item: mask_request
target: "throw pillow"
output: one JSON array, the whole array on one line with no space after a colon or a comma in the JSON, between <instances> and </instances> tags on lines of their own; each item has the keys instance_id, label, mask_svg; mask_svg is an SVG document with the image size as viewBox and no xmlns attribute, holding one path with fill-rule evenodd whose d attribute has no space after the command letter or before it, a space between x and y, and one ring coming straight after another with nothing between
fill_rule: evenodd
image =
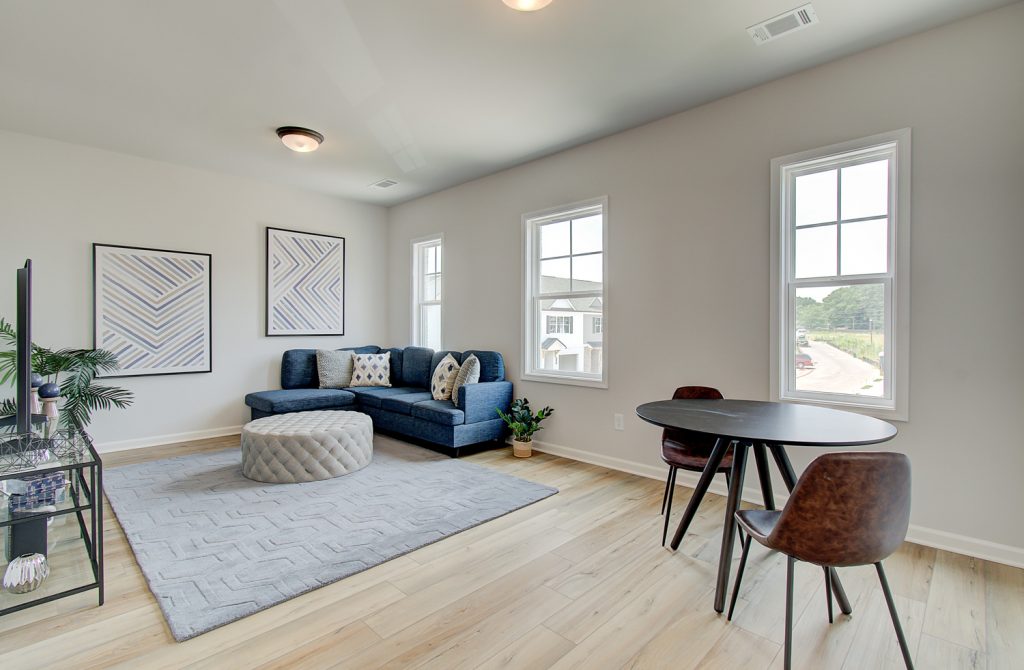
<instances>
[{"instance_id":1,"label":"throw pillow","mask_svg":"<svg viewBox=\"0 0 1024 670\"><path fill-rule=\"evenodd\" d=\"M435 369L431 377L431 393L434 400L450 400L452 396L452 389L460 369L460 365L452 355L448 353L439 363Z\"/></svg>"},{"instance_id":2,"label":"throw pillow","mask_svg":"<svg viewBox=\"0 0 1024 670\"><path fill-rule=\"evenodd\" d=\"M479 382L480 376L480 361L476 356L472 354L464 360L457 375L452 389L451 398L453 402L458 403L459 389L466 384L474 384Z\"/></svg>"},{"instance_id":3,"label":"throw pillow","mask_svg":"<svg viewBox=\"0 0 1024 670\"><path fill-rule=\"evenodd\" d=\"M390 387L390 351L376 354L351 354L353 367L351 387Z\"/></svg>"},{"instance_id":4,"label":"throw pillow","mask_svg":"<svg viewBox=\"0 0 1024 670\"><path fill-rule=\"evenodd\" d=\"M320 389L337 389L347 387L351 385L353 366L351 351L317 350L316 355Z\"/></svg>"}]
</instances>

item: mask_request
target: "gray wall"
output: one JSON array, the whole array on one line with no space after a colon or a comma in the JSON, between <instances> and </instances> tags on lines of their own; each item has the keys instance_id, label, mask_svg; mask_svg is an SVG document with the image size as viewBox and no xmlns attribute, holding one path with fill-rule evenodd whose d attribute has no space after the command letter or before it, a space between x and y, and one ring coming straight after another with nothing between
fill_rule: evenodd
<instances>
[{"instance_id":1,"label":"gray wall","mask_svg":"<svg viewBox=\"0 0 1024 670\"><path fill-rule=\"evenodd\" d=\"M172 442L190 437L236 432L249 415L242 399L247 391L277 387L281 350L298 346L337 346L375 342L386 338L386 280L380 269L386 262L387 210L265 183L7 132L0 132L0 225L4 234L0 246L0 267L10 274L0 279L0 313L14 320L14 270L28 257L34 258L34 340L44 347L92 347L92 242L211 253L213 257L213 373L122 379L111 382L134 390L138 399L128 411L97 413L91 432L103 448ZM346 337L264 337L264 229L267 225L348 237Z\"/></svg>"},{"instance_id":2,"label":"gray wall","mask_svg":"<svg viewBox=\"0 0 1024 670\"><path fill-rule=\"evenodd\" d=\"M444 231L447 263L444 344L450 348L495 348L505 353L518 395L558 409L540 438L557 451L638 472L659 473L658 431L634 418L633 409L639 403L668 396L679 384L714 384L730 397L767 398L769 381L769 161L777 156L904 127L913 128L910 421L887 447L908 453L914 464L913 538L1011 562L1024 562L1024 525L1006 522L1004 511L1023 509L1024 357L1021 352L1024 222L1024 5L1018 4L864 52L641 127L393 208L390 214L390 340L399 344L410 337L410 239ZM606 320L609 339L610 389L603 390L519 381L522 277L521 213L602 195L610 196L610 269ZM791 450L799 467L814 455L810 449ZM613 413L626 415L625 432L613 431Z\"/></svg>"}]
</instances>

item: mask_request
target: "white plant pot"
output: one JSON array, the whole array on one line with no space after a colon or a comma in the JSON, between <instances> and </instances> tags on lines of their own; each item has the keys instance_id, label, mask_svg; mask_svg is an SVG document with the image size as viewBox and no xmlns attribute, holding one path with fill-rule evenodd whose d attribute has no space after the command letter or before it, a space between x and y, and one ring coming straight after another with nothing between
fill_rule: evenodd
<instances>
[{"instance_id":1,"label":"white plant pot","mask_svg":"<svg viewBox=\"0 0 1024 670\"><path fill-rule=\"evenodd\" d=\"M523 441L513 438L513 456L520 458L526 458L532 456L532 439L522 440Z\"/></svg>"}]
</instances>

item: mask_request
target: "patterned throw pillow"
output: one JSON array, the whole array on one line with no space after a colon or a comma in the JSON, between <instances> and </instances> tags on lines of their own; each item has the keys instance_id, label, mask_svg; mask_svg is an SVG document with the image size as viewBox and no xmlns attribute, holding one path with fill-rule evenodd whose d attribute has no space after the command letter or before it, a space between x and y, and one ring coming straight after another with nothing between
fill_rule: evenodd
<instances>
[{"instance_id":1,"label":"patterned throw pillow","mask_svg":"<svg viewBox=\"0 0 1024 670\"><path fill-rule=\"evenodd\" d=\"M452 389L451 398L453 402L458 403L459 390L463 385L478 383L480 376L480 361L476 356L472 354L464 360L455 379Z\"/></svg>"},{"instance_id":2,"label":"patterned throw pillow","mask_svg":"<svg viewBox=\"0 0 1024 670\"><path fill-rule=\"evenodd\" d=\"M460 369L460 365L452 355L448 353L440 362L435 369L431 377L431 393L434 400L449 400L452 396L452 389Z\"/></svg>"},{"instance_id":3,"label":"patterned throw pillow","mask_svg":"<svg viewBox=\"0 0 1024 670\"><path fill-rule=\"evenodd\" d=\"M322 350L317 350L316 355L320 389L338 389L347 387L351 385L353 366L352 355L350 351Z\"/></svg>"},{"instance_id":4,"label":"patterned throw pillow","mask_svg":"<svg viewBox=\"0 0 1024 670\"><path fill-rule=\"evenodd\" d=\"M351 387L390 387L390 351L376 354L352 354L353 367Z\"/></svg>"}]
</instances>

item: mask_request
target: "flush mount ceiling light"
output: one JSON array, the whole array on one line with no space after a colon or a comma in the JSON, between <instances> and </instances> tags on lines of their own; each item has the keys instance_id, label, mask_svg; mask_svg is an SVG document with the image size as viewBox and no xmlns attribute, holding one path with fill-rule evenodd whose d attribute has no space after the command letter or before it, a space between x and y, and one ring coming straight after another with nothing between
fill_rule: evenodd
<instances>
[{"instance_id":1,"label":"flush mount ceiling light","mask_svg":"<svg viewBox=\"0 0 1024 670\"><path fill-rule=\"evenodd\" d=\"M316 150L324 140L324 136L320 133L310 129L300 127L286 126L277 128L276 133L286 147L297 152L311 152Z\"/></svg>"},{"instance_id":2,"label":"flush mount ceiling light","mask_svg":"<svg viewBox=\"0 0 1024 670\"><path fill-rule=\"evenodd\" d=\"M539 10L550 4L552 0L502 0L504 4L513 9L524 12L529 12Z\"/></svg>"}]
</instances>

